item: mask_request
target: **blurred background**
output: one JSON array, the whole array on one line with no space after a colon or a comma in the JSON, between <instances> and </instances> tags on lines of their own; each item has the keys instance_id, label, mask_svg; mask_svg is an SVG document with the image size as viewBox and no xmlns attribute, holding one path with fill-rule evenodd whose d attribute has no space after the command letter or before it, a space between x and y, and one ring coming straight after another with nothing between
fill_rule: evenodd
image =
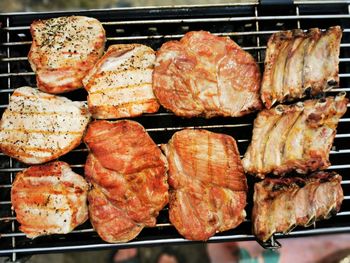
<instances>
[{"instance_id":1,"label":"blurred background","mask_svg":"<svg viewBox=\"0 0 350 263\"><path fill-rule=\"evenodd\" d=\"M0 11L3 12L30 11L44 11L67 10L90 9L100 8L123 7L158 6L171 5L206 4L214 4L238 2L254 2L254 0L249 1L245 0L217 0L213 1L207 0L198 0L194 1L186 0L68 0L53 0L55 1L47 0L0 0Z\"/></svg>"}]
</instances>

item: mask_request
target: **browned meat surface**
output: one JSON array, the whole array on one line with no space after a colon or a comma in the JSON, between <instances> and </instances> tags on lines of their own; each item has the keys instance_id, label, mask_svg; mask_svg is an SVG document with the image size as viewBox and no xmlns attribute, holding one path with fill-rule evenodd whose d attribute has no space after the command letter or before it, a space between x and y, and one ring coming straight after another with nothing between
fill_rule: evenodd
<instances>
[{"instance_id":1,"label":"browned meat surface","mask_svg":"<svg viewBox=\"0 0 350 263\"><path fill-rule=\"evenodd\" d=\"M282 175L295 169L300 173L305 173L319 169L325 169L330 165L329 160L329 154L336 132L336 128L340 118L344 115L347 109L348 100L345 96L345 93L341 93L334 97L328 97L324 99L316 100L309 100L292 105L280 105L274 108L260 112L254 122L253 135L251 143L247 150L243 159L243 166L246 172L264 178L266 174L273 173L276 175Z\"/></svg>"},{"instance_id":2,"label":"browned meat surface","mask_svg":"<svg viewBox=\"0 0 350 263\"><path fill-rule=\"evenodd\" d=\"M303 84L303 80L304 58L305 48L308 42L308 39L302 29L292 30L293 36L288 50L289 50L285 64L283 75L283 95L280 101L284 101L286 99L290 100L300 98L304 96Z\"/></svg>"},{"instance_id":3,"label":"browned meat surface","mask_svg":"<svg viewBox=\"0 0 350 263\"><path fill-rule=\"evenodd\" d=\"M72 16L68 17L61 17L44 20L37 20L32 23L30 29L33 40L28 58L32 68L37 75L37 87L43 91L51 93L61 93L70 91L82 87L82 80L87 73L94 65L103 53L106 39L104 30L101 23L97 20L93 18L82 16Z\"/></svg>"},{"instance_id":4,"label":"browned meat surface","mask_svg":"<svg viewBox=\"0 0 350 263\"><path fill-rule=\"evenodd\" d=\"M126 215L124 211L111 203L99 188L94 188L88 193L89 207L90 219L95 229L103 240L113 243L120 242L126 242L134 238L140 233L144 226L144 224L140 224L132 220Z\"/></svg>"},{"instance_id":5,"label":"browned meat surface","mask_svg":"<svg viewBox=\"0 0 350 263\"><path fill-rule=\"evenodd\" d=\"M18 228L25 233L27 237L34 238L42 235L57 234L65 234L71 232L74 228L83 223L88 219L87 195L88 189L88 185L84 179L79 175L73 172L67 163L57 161L51 163L30 167L17 174L11 190L11 199L12 205L16 213L16 219L22 225Z\"/></svg>"},{"instance_id":6,"label":"browned meat surface","mask_svg":"<svg viewBox=\"0 0 350 263\"><path fill-rule=\"evenodd\" d=\"M144 226L155 226L158 213L168 202L167 165L166 159L141 125L136 122L124 120L115 122L95 121L90 124L84 140L90 151L85 167L85 174L88 181L92 183L93 188L88 195L90 219L94 228L103 240L113 243L128 241L136 237Z\"/></svg>"},{"instance_id":7,"label":"browned meat surface","mask_svg":"<svg viewBox=\"0 0 350 263\"><path fill-rule=\"evenodd\" d=\"M252 56L243 50L233 41L227 37L218 37L204 31L194 31L188 33L179 41L171 41L167 42L157 51L156 58L156 63L153 75L153 90L161 105L175 113L176 115L185 117L204 116L208 118L215 116L241 116L261 108L261 103L259 98L260 80L260 72L257 64Z\"/></svg>"},{"instance_id":8,"label":"browned meat surface","mask_svg":"<svg viewBox=\"0 0 350 263\"><path fill-rule=\"evenodd\" d=\"M259 240L266 241L275 233L287 233L297 226L308 226L314 223L316 220L327 219L339 211L343 198L343 191L341 185L342 178L339 174L320 171L312 174L305 178L300 177L276 179L267 178L260 182L255 184L254 191L254 203L252 215L253 227L253 231Z\"/></svg>"},{"instance_id":9,"label":"browned meat surface","mask_svg":"<svg viewBox=\"0 0 350 263\"><path fill-rule=\"evenodd\" d=\"M15 90L11 96L8 107L3 114L0 123L0 151L27 164L41 164L56 159L72 150L80 144L85 131L91 116L87 108L86 103L78 101L72 101L66 98L45 93L30 87L20 87Z\"/></svg>"},{"instance_id":10,"label":"browned meat surface","mask_svg":"<svg viewBox=\"0 0 350 263\"><path fill-rule=\"evenodd\" d=\"M265 66L265 71L263 76L261 93L262 95L262 100L265 104L268 109L270 105L275 104L275 101L280 101L283 99L284 91L283 89L284 85L284 70L288 55L290 47L292 36L292 31L283 31L272 35L268 42L268 47L266 51ZM272 99L274 101L269 101Z\"/></svg>"},{"instance_id":11,"label":"browned meat surface","mask_svg":"<svg viewBox=\"0 0 350 263\"><path fill-rule=\"evenodd\" d=\"M340 44L342 36L342 29L338 26L329 28L326 32L318 33L318 30L311 30L309 39L309 43L306 50L304 59L303 86L304 89L311 89L311 94L316 94L322 91L326 91L339 84L339 62Z\"/></svg>"},{"instance_id":12,"label":"browned meat surface","mask_svg":"<svg viewBox=\"0 0 350 263\"><path fill-rule=\"evenodd\" d=\"M95 65L84 79L83 82L86 89L89 93L88 100L89 109L94 118L103 119L107 119L127 117L134 117L146 113L151 113L155 112L159 109L159 105L153 93L152 84L152 76L155 59L155 53L153 49L147 46L139 44L119 44L110 46L105 54Z\"/></svg>"},{"instance_id":13,"label":"browned meat surface","mask_svg":"<svg viewBox=\"0 0 350 263\"><path fill-rule=\"evenodd\" d=\"M304 97L307 92L315 95L339 85L338 67L339 61L340 43L342 35L342 29L338 26L334 26L323 32L317 28L310 29L308 33L304 33L302 30L284 31L273 34L268 41L265 59L265 70L263 75L261 91L261 97L263 102L268 109L272 107L276 102L282 102Z\"/></svg>"},{"instance_id":14,"label":"browned meat surface","mask_svg":"<svg viewBox=\"0 0 350 263\"><path fill-rule=\"evenodd\" d=\"M170 220L182 236L188 239L195 240L206 240L215 234L215 233L231 229L239 225L244 219L246 215L244 208L246 204L246 198L247 184L236 143L234 139L227 135L214 133L204 130L190 130L186 129L175 133L169 142L162 147L168 159L169 165L169 183L170 187L169 216Z\"/></svg>"}]
</instances>

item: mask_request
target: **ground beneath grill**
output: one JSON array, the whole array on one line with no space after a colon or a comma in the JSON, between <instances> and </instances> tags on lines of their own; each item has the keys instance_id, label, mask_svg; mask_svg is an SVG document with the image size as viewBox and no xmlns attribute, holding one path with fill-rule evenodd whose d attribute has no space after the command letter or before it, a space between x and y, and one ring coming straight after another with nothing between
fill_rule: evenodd
<instances>
[{"instance_id":1,"label":"ground beneath grill","mask_svg":"<svg viewBox=\"0 0 350 263\"><path fill-rule=\"evenodd\" d=\"M345 260L350 259L350 234L331 235L278 240L283 245L279 251L265 250L254 241L199 244L191 244L172 246L145 247L137 249L140 256L140 263L156 263L156 259L165 251L169 250L173 251L183 259L183 263L198 263L255 262L254 260L266 260L263 262L297 262L301 263L305 262L317 262L321 263L326 262L349 262ZM113 262L113 256L118 250L111 250L88 251L41 255L36 255L29 257L20 258L18 262L35 263L45 263L49 262L56 263L105 263ZM6 258L0 258L0 262L6 262Z\"/></svg>"}]
</instances>

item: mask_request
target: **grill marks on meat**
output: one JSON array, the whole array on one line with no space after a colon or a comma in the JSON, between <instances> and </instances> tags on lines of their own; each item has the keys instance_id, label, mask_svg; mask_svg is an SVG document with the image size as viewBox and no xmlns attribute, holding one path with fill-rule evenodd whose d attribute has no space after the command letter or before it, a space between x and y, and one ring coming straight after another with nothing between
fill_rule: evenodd
<instances>
[{"instance_id":1,"label":"grill marks on meat","mask_svg":"<svg viewBox=\"0 0 350 263\"><path fill-rule=\"evenodd\" d=\"M153 93L152 86L152 76L155 58L154 50L144 45L136 44L122 44L118 45L113 45L109 47L106 53L90 71L83 81L85 87L89 94L88 99L89 109L94 118L102 119L106 119L128 117L134 117L146 113L152 113L158 111L159 105Z\"/></svg>"},{"instance_id":2,"label":"grill marks on meat","mask_svg":"<svg viewBox=\"0 0 350 263\"><path fill-rule=\"evenodd\" d=\"M84 140L90 151L85 167L85 174L88 181L92 183L93 188L88 195L90 219L95 229L103 240L113 243L128 241L136 237L144 226L155 226L157 214L168 203L167 162L160 150L152 140L141 125L132 121L123 120L115 122L95 121L90 124Z\"/></svg>"},{"instance_id":3,"label":"grill marks on meat","mask_svg":"<svg viewBox=\"0 0 350 263\"><path fill-rule=\"evenodd\" d=\"M267 178L260 182L255 184L254 191L254 203L252 215L253 225L253 231L257 238L265 242L275 233L282 233L286 234L296 226L308 226L314 223L316 220L327 219L339 211L343 198L343 191L341 185L341 176L335 173L330 173L329 172L316 172L304 178L297 177L293 178L273 179Z\"/></svg>"},{"instance_id":4,"label":"grill marks on meat","mask_svg":"<svg viewBox=\"0 0 350 263\"><path fill-rule=\"evenodd\" d=\"M51 93L60 93L67 92L82 87L82 80L87 73L94 65L103 53L106 39L104 30L100 22L96 19L82 16L71 16L69 17L61 17L44 20L38 20L33 22L30 29L33 40L28 58L32 68L37 75L37 86L42 90Z\"/></svg>"},{"instance_id":5,"label":"grill marks on meat","mask_svg":"<svg viewBox=\"0 0 350 263\"><path fill-rule=\"evenodd\" d=\"M267 173L273 173L276 175L282 175L293 170L297 171L304 174L308 172L326 168L330 165L329 160L329 154L336 132L336 128L340 118L344 115L347 109L348 100L345 96L345 93L340 93L335 97L328 97L324 99L316 100L309 100L288 106L284 105L280 105L274 108L260 112L254 122L253 137L250 145L242 161L245 171L251 174L255 174L263 179Z\"/></svg>"},{"instance_id":6,"label":"grill marks on meat","mask_svg":"<svg viewBox=\"0 0 350 263\"><path fill-rule=\"evenodd\" d=\"M82 177L72 171L68 164L58 161L50 163L31 167L17 174L11 190L11 199L12 205L16 213L17 221L22 225L18 228L25 233L28 238L34 238L38 236L52 234L63 234L71 232L77 226L85 222L88 218L87 195L88 189L88 185Z\"/></svg>"},{"instance_id":7,"label":"grill marks on meat","mask_svg":"<svg viewBox=\"0 0 350 263\"><path fill-rule=\"evenodd\" d=\"M34 22L31 27L33 42L28 58L33 69L37 74L38 87L46 92L59 93L79 88L83 83L89 93L88 100L89 108L95 118L118 118L138 116L145 112L156 112L159 108L155 93L161 104L179 116L190 117L241 116L262 107L258 94L260 78L258 66L252 57L229 38L217 37L203 31L187 33L180 41L171 41L164 44L157 54L156 68L153 72L155 56L151 48L138 44L112 45L100 60L105 42L105 31L96 19L73 16ZM185 130L175 133L167 145L162 145L169 162L170 205L169 210L170 221L185 238L192 240L207 240L216 233L234 228L244 220L247 186L244 170L264 178L267 173L282 175L295 169L302 174L330 166L328 157L339 119L345 113L348 100L341 94L336 97L307 101L290 106L280 105L273 109L261 111L255 121L252 141L241 164L237 146L233 137L201 130ZM21 230L30 238L49 234L69 232L87 219L87 197L89 201L89 211L92 224L102 239L108 242L126 242L136 237L145 226L155 226L158 213L168 203L167 161L141 125L131 121L95 121L90 126L84 140L90 151L85 167L86 177L93 186L87 195L88 185L80 176L72 172L67 163L57 162L29 168L18 174L10 194ZM0 147L3 152L26 163L43 163L64 154L78 145L90 117L83 104L43 93L26 86L15 91L1 121ZM302 97L307 93L315 94L328 90L339 83L338 69L341 29L337 25L324 32L311 28L306 35L301 29L275 33L269 40L261 96L268 109L275 103ZM339 210L343 197L340 175L317 171L306 178L267 179L255 185L253 216L253 229L258 238L265 241L277 232L287 233L297 225L308 226L317 220L327 218Z\"/></svg>"},{"instance_id":8,"label":"grill marks on meat","mask_svg":"<svg viewBox=\"0 0 350 263\"><path fill-rule=\"evenodd\" d=\"M244 208L246 204L246 198L247 184L236 143L234 139L228 135L218 134L203 130L184 130L176 132L168 143L161 146L167 157L169 165L169 183L170 187L169 216L170 220L179 232L184 237L191 240L206 240L215 234L215 233L231 229L239 225L244 219L246 215Z\"/></svg>"},{"instance_id":9,"label":"grill marks on meat","mask_svg":"<svg viewBox=\"0 0 350 263\"><path fill-rule=\"evenodd\" d=\"M108 242L126 242L134 238L140 233L144 226L143 224L138 224L133 221L126 215L124 211L111 203L107 198L100 190L99 188L93 188L89 193L88 197L89 203L90 219L94 227L102 239Z\"/></svg>"},{"instance_id":10,"label":"grill marks on meat","mask_svg":"<svg viewBox=\"0 0 350 263\"><path fill-rule=\"evenodd\" d=\"M317 28L310 29L308 34L299 29L291 31L284 31L273 34L268 41L265 60L265 69L262 81L261 92L261 98L267 109L272 107L276 102L283 102L287 100L292 100L304 97L308 93L315 95L321 92L330 90L331 88L339 85L339 63L340 43L342 35L342 30L339 26L330 27L325 33Z\"/></svg>"},{"instance_id":11,"label":"grill marks on meat","mask_svg":"<svg viewBox=\"0 0 350 263\"><path fill-rule=\"evenodd\" d=\"M65 154L80 144L83 134L90 119L90 114L85 103L81 102L73 102L66 98L44 93L29 87L22 87L15 90L10 99L9 105L3 114L0 124L0 148L2 152L27 164L40 164L54 159Z\"/></svg>"},{"instance_id":12,"label":"grill marks on meat","mask_svg":"<svg viewBox=\"0 0 350 263\"><path fill-rule=\"evenodd\" d=\"M261 108L261 103L259 99L260 77L259 68L251 55L243 50L233 41L226 37L218 37L204 31L188 32L180 41L170 41L165 43L157 52L156 63L153 75L153 90L161 105L175 113L176 115L186 117L191 117L203 115L208 118L216 116L241 116Z\"/></svg>"}]
</instances>

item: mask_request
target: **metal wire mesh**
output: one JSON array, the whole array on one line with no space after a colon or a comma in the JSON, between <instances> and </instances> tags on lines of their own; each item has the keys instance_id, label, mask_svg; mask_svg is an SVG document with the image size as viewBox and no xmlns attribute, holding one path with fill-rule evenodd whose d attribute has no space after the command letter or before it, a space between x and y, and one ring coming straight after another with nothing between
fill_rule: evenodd
<instances>
[{"instance_id":1,"label":"metal wire mesh","mask_svg":"<svg viewBox=\"0 0 350 263\"><path fill-rule=\"evenodd\" d=\"M16 13L0 15L1 28L0 41L0 114L2 114L14 89L24 85L35 86L35 76L28 63L27 56L31 42L29 26L33 20L66 15L80 14L95 17L102 22L107 34L107 46L118 43L141 43L157 49L166 41L182 38L186 32L196 30L207 30L217 35L230 37L254 56L263 70L266 44L270 34L282 30L298 28L306 29L317 27L324 29L334 25L340 25L344 29L340 55L340 88L334 89L328 94L333 95L340 91L350 91L350 6L345 2L299 2L291 6L266 7L255 4L208 6L120 9L75 12L43 13ZM18 254L116 247L138 246L189 242L182 238L168 221L167 208L160 212L156 227L144 229L136 239L126 244L108 244L102 241L93 230L89 222L79 227L70 234L41 237L34 240L27 239L24 234L19 231L14 212L11 209L10 195L11 187L15 174L25 168L23 164L0 153L0 255L11 256L11 260L16 260ZM160 112L136 118L146 129L157 144L166 143L175 131L186 127L201 128L228 134L236 138L241 154L245 152L251 137L254 114L241 118L216 118L207 120L202 118L183 119L161 109ZM350 111L340 121L337 133L330 157L332 166L328 169L338 171L343 177L342 187L346 196L339 214L331 219L317 223L316 228L297 228L289 236L350 232L350 182L347 178L350 171ZM250 215L252 204L252 189L253 179L249 178L250 189L247 209L247 220L237 228L214 236L210 241L242 240L254 240L251 232ZM59 159L69 163L76 172L83 175L83 168L88 151L83 144L77 148ZM73 100L86 100L86 92L82 89L64 95Z\"/></svg>"}]
</instances>

